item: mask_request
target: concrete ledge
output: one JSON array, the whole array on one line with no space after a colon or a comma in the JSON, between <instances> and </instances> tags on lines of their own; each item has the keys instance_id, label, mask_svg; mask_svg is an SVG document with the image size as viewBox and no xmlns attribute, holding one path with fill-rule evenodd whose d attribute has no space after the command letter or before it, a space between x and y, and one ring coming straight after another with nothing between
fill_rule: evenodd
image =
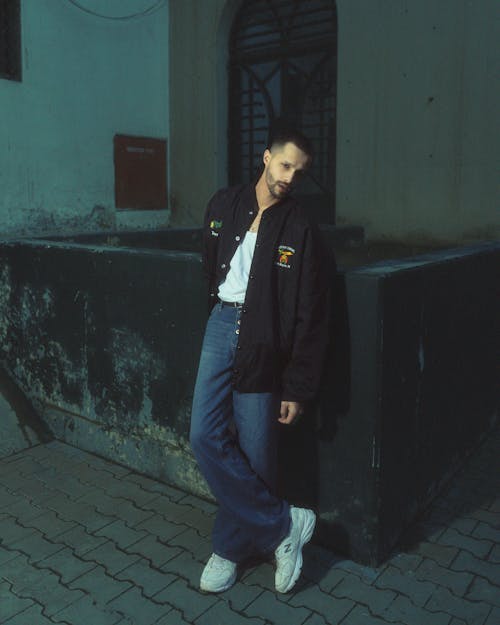
<instances>
[{"instance_id":1,"label":"concrete ledge","mask_svg":"<svg viewBox=\"0 0 500 625\"><path fill-rule=\"evenodd\" d=\"M40 237L40 240L55 241L68 243L87 244L112 247L119 247L133 249L149 249L201 252L202 238L202 228L158 228L154 230L120 230L104 232L90 232L86 233L78 232L71 235L60 235L52 237ZM364 232L362 227L354 226L338 226L322 225L321 229L328 245L336 249L362 245L364 239Z\"/></svg>"}]
</instances>

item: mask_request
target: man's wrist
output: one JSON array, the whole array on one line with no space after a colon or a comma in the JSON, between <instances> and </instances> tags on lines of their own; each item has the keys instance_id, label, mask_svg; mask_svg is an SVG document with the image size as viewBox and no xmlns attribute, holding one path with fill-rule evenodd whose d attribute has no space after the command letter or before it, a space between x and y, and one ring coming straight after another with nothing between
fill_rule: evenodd
<instances>
[{"instance_id":1,"label":"man's wrist","mask_svg":"<svg viewBox=\"0 0 500 625\"><path fill-rule=\"evenodd\" d=\"M281 401L291 403L295 403L304 406L306 402L303 400L295 398L290 398L290 396L286 395L284 396L283 396Z\"/></svg>"}]
</instances>

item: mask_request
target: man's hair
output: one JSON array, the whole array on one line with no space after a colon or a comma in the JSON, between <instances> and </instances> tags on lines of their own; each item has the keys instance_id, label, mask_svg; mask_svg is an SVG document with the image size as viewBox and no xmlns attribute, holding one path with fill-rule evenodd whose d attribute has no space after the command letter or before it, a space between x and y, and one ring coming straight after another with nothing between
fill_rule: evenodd
<instances>
[{"instance_id":1,"label":"man's hair","mask_svg":"<svg viewBox=\"0 0 500 625\"><path fill-rule=\"evenodd\" d=\"M282 146L288 143L292 143L303 152L312 160L314 153L314 149L311 141L301 132L295 127L277 119L270 131L268 144L267 148L271 151L274 146Z\"/></svg>"}]
</instances>

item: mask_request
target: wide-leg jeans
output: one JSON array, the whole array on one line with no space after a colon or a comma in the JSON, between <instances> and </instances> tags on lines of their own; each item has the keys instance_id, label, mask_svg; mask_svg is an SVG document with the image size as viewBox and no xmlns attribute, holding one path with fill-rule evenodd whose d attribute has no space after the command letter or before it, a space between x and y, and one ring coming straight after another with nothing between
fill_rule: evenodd
<instances>
[{"instance_id":1,"label":"wide-leg jeans","mask_svg":"<svg viewBox=\"0 0 500 625\"><path fill-rule=\"evenodd\" d=\"M213 549L215 553L234 562L241 562L253 556L271 554L289 532L290 514L288 503L276 496L278 418L281 399L279 393L240 393L232 389L233 365L238 342L241 308L225 306L218 302L213 309L208 321L203 343L193 401L190 439L192 448L200 469L219 505L213 532Z\"/></svg>"}]
</instances>

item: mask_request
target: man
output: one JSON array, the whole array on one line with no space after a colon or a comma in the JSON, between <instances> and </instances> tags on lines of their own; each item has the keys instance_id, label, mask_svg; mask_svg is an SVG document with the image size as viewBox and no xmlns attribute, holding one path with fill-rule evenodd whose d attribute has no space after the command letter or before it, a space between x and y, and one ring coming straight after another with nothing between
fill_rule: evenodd
<instances>
[{"instance_id":1,"label":"man","mask_svg":"<svg viewBox=\"0 0 500 625\"><path fill-rule=\"evenodd\" d=\"M264 169L257 183L220 190L210 201L205 215L203 261L208 280L212 307L203 344L193 401L191 428L191 445L199 466L219 505L213 532L213 553L202 573L200 587L204 592L223 592L235 583L238 565L252 556L274 556L276 563L275 585L278 592L288 592L296 583L302 567L302 548L311 538L315 525L315 513L311 510L293 507L276 495L278 424L290 425L302 414L305 403L314 397L318 387L327 338L328 316L328 283L326 265L318 232L290 193L297 180L306 170L313 158L310 141L296 131L286 130L276 135L263 155Z\"/></svg>"}]
</instances>

